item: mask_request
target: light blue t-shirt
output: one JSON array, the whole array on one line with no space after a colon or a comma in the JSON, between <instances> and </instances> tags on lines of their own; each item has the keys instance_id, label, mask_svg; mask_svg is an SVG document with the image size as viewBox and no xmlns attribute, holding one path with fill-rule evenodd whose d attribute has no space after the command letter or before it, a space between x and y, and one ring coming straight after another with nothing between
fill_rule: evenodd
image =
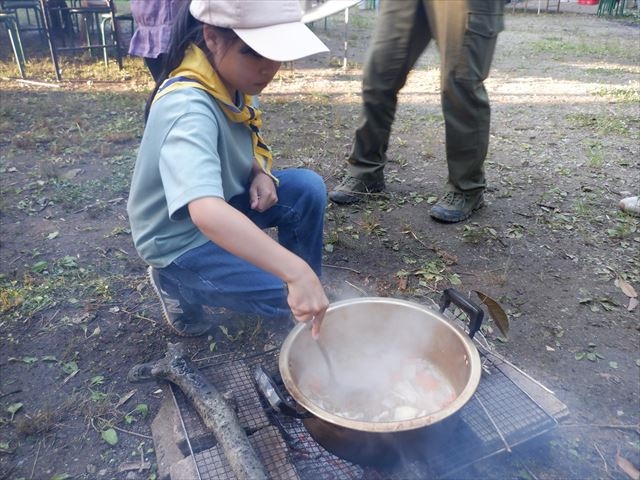
<instances>
[{"instance_id":1,"label":"light blue t-shirt","mask_svg":"<svg viewBox=\"0 0 640 480\"><path fill-rule=\"evenodd\" d=\"M168 265L182 254L209 241L192 222L187 209L189 202L202 197L219 197L227 200L245 191L248 187L254 162L251 132L246 125L229 121L212 95L200 89L188 87L169 92L152 105L139 150L133 175L127 207L134 244L140 256L150 265L161 268Z\"/></svg>"}]
</instances>

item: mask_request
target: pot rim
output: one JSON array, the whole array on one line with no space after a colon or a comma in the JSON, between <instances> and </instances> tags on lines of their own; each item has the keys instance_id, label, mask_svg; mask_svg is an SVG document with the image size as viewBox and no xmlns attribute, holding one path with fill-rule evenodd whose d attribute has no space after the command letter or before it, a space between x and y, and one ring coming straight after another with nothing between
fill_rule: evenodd
<instances>
[{"instance_id":1,"label":"pot rim","mask_svg":"<svg viewBox=\"0 0 640 480\"><path fill-rule=\"evenodd\" d=\"M415 302L387 297L361 297L331 303L326 313L353 305L365 303L383 303L406 307L426 313L436 321L442 322L460 341L464 347L469 369L469 378L466 385L454 401L441 410L425 416L407 420L387 422L374 422L349 419L334 414L323 409L302 393L293 380L288 361L291 349L300 334L310 334L307 325L302 323L295 326L285 339L280 350L279 359L279 370L285 386L287 390L298 404L315 416L332 424L356 430L367 432L397 432L425 427L438 422L452 415L458 411L471 399L477 388L480 380L482 368L479 354L471 338L460 328L452 323L439 312Z\"/></svg>"}]
</instances>

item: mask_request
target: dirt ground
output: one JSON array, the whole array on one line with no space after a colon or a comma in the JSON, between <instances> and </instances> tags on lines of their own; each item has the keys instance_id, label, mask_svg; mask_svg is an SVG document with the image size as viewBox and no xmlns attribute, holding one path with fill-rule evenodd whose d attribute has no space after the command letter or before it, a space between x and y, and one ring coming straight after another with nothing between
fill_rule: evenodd
<instances>
[{"instance_id":1,"label":"dirt ground","mask_svg":"<svg viewBox=\"0 0 640 480\"><path fill-rule=\"evenodd\" d=\"M436 49L430 46L402 91L386 169L387 192L352 207L327 206L323 281L332 300L368 295L404 298L424 303L452 285L464 292L481 291L497 300L510 317L510 332L505 340L491 321L482 330L496 350L545 385L568 407L569 415L554 431L504 455L481 462L455 478L518 479L627 479L631 470L618 460L622 458L640 468L640 314L633 298L640 286L640 236L637 219L618 210L618 201L625 195L640 193L639 133L640 127L640 31L636 16L618 19L595 17L595 8L563 4L560 14L509 9L488 85L493 108L490 152L487 161L488 205L468 222L451 226L432 222L427 212L442 190L446 175ZM17 81L5 37L0 37L0 188L0 479L155 479L156 467L150 426L161 401L158 383L130 384L125 376L133 365L163 357L167 342L179 341L164 325L158 304L144 276L145 268L132 246L125 209L129 180L143 127L142 110L150 82L139 59L127 59L123 72L111 65L107 80L71 81L71 64L62 83L55 87ZM353 9L347 30L340 14L313 26L332 48L332 53L285 66L262 96L266 136L280 166L306 166L321 173L330 189L341 179L359 111L360 68L375 16L373 11ZM291 326L235 318L208 337L183 340L196 364L224 352L259 352L280 343ZM52 82L45 56L27 64L38 81ZM343 69L344 32L348 33L347 70Z\"/></svg>"}]
</instances>

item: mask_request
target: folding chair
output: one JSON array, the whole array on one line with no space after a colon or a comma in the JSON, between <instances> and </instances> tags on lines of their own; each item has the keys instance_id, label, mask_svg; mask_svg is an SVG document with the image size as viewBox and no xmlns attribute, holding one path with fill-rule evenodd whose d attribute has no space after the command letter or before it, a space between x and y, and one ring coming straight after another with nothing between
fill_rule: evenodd
<instances>
[{"instance_id":1,"label":"folding chair","mask_svg":"<svg viewBox=\"0 0 640 480\"><path fill-rule=\"evenodd\" d=\"M37 31L41 38L44 39L44 27L43 14L38 0L0 0L0 7L3 12L8 13L15 13L18 31L22 33L28 31ZM26 20L26 24L21 22L21 16ZM32 23L31 14L33 14L35 25ZM22 16L21 11L25 13Z\"/></svg>"},{"instance_id":2,"label":"folding chair","mask_svg":"<svg viewBox=\"0 0 640 480\"><path fill-rule=\"evenodd\" d=\"M110 24L112 36L113 35L118 37L117 48L120 49L120 54L126 54L126 50L123 44L119 28L119 22L130 22L130 32L133 33L134 29L134 19L131 13L125 14L117 14L113 18L111 14L102 14L100 24L101 40L103 44L106 44L106 25ZM106 65L108 61L107 56L107 51L105 48L103 52L105 64Z\"/></svg>"},{"instance_id":3,"label":"folding chair","mask_svg":"<svg viewBox=\"0 0 640 480\"><path fill-rule=\"evenodd\" d=\"M20 74L22 78L26 78L24 65L25 61L19 28L15 13L12 12L0 11L0 22L6 26L8 35L11 43L13 52L18 68Z\"/></svg>"},{"instance_id":4,"label":"folding chair","mask_svg":"<svg viewBox=\"0 0 640 480\"><path fill-rule=\"evenodd\" d=\"M66 1L60 0L53 2L49 0L39 0L45 13L45 21L51 54L58 81L62 80L58 62L59 54L63 52L88 50L92 52L100 49L104 59L105 67L108 67L108 49L113 49L119 68L123 69L122 52L116 19L115 0L71 0L71 5L67 5ZM110 20L113 27L111 31L111 41L108 41L103 22L104 17ZM61 28L53 28L57 22Z\"/></svg>"},{"instance_id":5,"label":"folding chair","mask_svg":"<svg viewBox=\"0 0 640 480\"><path fill-rule=\"evenodd\" d=\"M620 16L624 15L624 11L626 0L600 0L598 7L597 14L598 16L607 15L611 15Z\"/></svg>"}]
</instances>

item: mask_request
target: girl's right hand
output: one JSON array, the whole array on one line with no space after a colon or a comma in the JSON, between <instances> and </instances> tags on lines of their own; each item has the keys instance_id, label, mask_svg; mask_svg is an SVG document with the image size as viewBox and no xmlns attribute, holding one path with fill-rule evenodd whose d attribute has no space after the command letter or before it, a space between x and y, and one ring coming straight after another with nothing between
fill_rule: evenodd
<instances>
[{"instance_id":1,"label":"girl's right hand","mask_svg":"<svg viewBox=\"0 0 640 480\"><path fill-rule=\"evenodd\" d=\"M315 339L319 338L320 327L326 311L329 305L329 301L327 297L320 281L311 268L307 266L307 270L303 275L288 283L288 296L287 301L296 320L305 323L311 322L312 336Z\"/></svg>"}]
</instances>

